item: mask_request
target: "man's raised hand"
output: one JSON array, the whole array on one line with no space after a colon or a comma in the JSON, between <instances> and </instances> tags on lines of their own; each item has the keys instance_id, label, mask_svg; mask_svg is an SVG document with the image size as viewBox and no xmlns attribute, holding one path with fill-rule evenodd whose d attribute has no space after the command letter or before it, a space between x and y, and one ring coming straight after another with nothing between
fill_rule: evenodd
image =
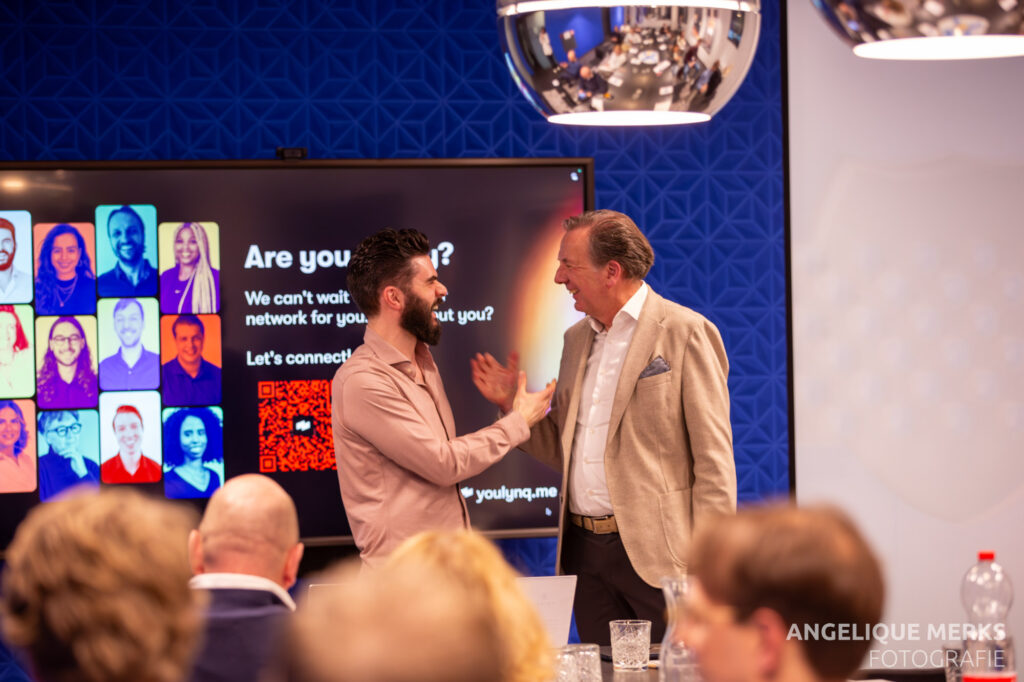
<instances>
[{"instance_id":1,"label":"man's raised hand","mask_svg":"<svg viewBox=\"0 0 1024 682\"><path fill-rule=\"evenodd\" d=\"M519 372L517 388L513 400L512 410L520 413L531 427L543 418L547 412L556 387L556 381L552 380L540 391L530 393L526 391L526 377L525 372Z\"/></svg>"}]
</instances>

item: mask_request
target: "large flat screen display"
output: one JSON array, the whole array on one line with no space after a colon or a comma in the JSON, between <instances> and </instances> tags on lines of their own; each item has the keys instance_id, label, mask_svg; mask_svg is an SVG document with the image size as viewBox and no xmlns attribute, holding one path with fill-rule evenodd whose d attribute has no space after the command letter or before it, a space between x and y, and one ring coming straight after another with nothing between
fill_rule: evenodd
<instances>
[{"instance_id":1,"label":"large flat screen display","mask_svg":"<svg viewBox=\"0 0 1024 682\"><path fill-rule=\"evenodd\" d=\"M360 239L383 228L417 228L431 238L432 257L449 294L440 313L444 334L434 351L461 435L495 420L497 411L477 393L470 378L469 357L481 350L503 357L515 348L535 390L556 375L563 330L579 318L570 297L552 281L563 219L592 206L592 160L583 159L334 162L185 162L0 164L0 547L6 546L26 511L74 485L134 485L156 494L201 505L224 480L249 471L274 477L296 499L303 538L324 543L351 540L340 497L331 434L329 381L362 340L366 322L346 291L346 265ZM476 528L506 535L549 532L557 523L559 475L516 450L488 471L460 485Z\"/></svg>"}]
</instances>

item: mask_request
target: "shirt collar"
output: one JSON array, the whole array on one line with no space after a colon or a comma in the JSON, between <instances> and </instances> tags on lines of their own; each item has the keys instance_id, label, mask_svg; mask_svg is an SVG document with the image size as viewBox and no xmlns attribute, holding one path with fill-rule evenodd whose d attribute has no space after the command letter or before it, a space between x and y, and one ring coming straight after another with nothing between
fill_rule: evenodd
<instances>
[{"instance_id":1,"label":"shirt collar","mask_svg":"<svg viewBox=\"0 0 1024 682\"><path fill-rule=\"evenodd\" d=\"M139 281L140 283L149 276L152 267L148 260L143 256L139 269ZM124 281L131 282L129 275L122 266L119 259L116 266L114 269L116 277Z\"/></svg>"},{"instance_id":2,"label":"shirt collar","mask_svg":"<svg viewBox=\"0 0 1024 682\"><path fill-rule=\"evenodd\" d=\"M266 578L247 574L229 573L203 573L192 577L189 582L189 586L194 589L240 589L269 591L279 598L291 611L296 611L296 604L286 590L278 584Z\"/></svg>"},{"instance_id":3,"label":"shirt collar","mask_svg":"<svg viewBox=\"0 0 1024 682\"><path fill-rule=\"evenodd\" d=\"M181 363L179 359L175 356L174 362L170 364L174 371L182 373L194 380L197 380L201 377L209 375L210 370L209 367L214 366L203 358L201 358L200 367L196 376L192 377L187 371Z\"/></svg>"},{"instance_id":4,"label":"shirt collar","mask_svg":"<svg viewBox=\"0 0 1024 682\"><path fill-rule=\"evenodd\" d=\"M18 270L12 265L11 276L8 285L0 290L3 292L5 298L12 293L12 290L22 282L22 280L26 279L27 275Z\"/></svg>"},{"instance_id":5,"label":"shirt collar","mask_svg":"<svg viewBox=\"0 0 1024 682\"><path fill-rule=\"evenodd\" d=\"M637 322L650 289L642 280L640 287L620 309L613 318L613 325L625 315ZM601 323L591 316L587 316L587 320L596 333L601 333L608 330Z\"/></svg>"},{"instance_id":6,"label":"shirt collar","mask_svg":"<svg viewBox=\"0 0 1024 682\"><path fill-rule=\"evenodd\" d=\"M382 361L395 368L411 378L415 375L411 361L373 329L367 327L364 336L364 342ZM430 367L433 363L426 344L421 341L417 341L415 351L418 360L421 367Z\"/></svg>"}]
</instances>

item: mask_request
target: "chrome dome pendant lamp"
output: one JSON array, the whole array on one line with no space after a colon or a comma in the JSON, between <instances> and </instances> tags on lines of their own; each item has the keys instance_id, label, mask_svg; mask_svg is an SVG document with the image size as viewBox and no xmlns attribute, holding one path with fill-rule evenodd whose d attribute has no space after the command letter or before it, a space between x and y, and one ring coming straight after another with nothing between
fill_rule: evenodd
<instances>
[{"instance_id":1,"label":"chrome dome pendant lamp","mask_svg":"<svg viewBox=\"0 0 1024 682\"><path fill-rule=\"evenodd\" d=\"M521 92L534 107L554 124L627 126L693 123L708 120L732 98L750 69L760 32L760 0L656 0L641 4L607 0L497 0L497 13L504 60Z\"/></svg>"},{"instance_id":2,"label":"chrome dome pendant lamp","mask_svg":"<svg viewBox=\"0 0 1024 682\"><path fill-rule=\"evenodd\" d=\"M1007 57L1024 55L1024 0L812 0L812 3L828 24L860 57L893 60L960 60Z\"/></svg>"}]
</instances>

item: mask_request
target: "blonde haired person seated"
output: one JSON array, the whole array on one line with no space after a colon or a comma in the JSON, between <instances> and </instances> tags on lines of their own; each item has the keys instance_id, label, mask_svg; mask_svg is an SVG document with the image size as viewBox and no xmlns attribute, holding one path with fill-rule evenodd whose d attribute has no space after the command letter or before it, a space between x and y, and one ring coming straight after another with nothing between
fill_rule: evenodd
<instances>
[{"instance_id":1,"label":"blonde haired person seated","mask_svg":"<svg viewBox=\"0 0 1024 682\"><path fill-rule=\"evenodd\" d=\"M190 572L185 540L194 521L192 514L167 502L155 500L126 488L101 492L81 492L34 508L19 527L8 549L0 599L0 615L6 642L27 652L33 679L42 682L177 682L183 679L190 663L199 628L200 610L196 593L188 587Z\"/></svg>"},{"instance_id":2,"label":"blonde haired person seated","mask_svg":"<svg viewBox=\"0 0 1024 682\"><path fill-rule=\"evenodd\" d=\"M348 562L319 575L291 621L277 660L261 682L501 682L502 649L497 627L480 596L432 567L398 566L360 573L358 562Z\"/></svg>"},{"instance_id":3,"label":"blonde haired person seated","mask_svg":"<svg viewBox=\"0 0 1024 682\"><path fill-rule=\"evenodd\" d=\"M414 569L434 569L449 577L477 596L489 611L490 618L496 625L504 650L504 663L500 680L507 682L536 682L551 679L554 675L554 661L549 637L533 605L515 582L518 574L506 561L495 545L478 533L461 531L426 531L406 540L389 557L387 566Z\"/></svg>"}]
</instances>

